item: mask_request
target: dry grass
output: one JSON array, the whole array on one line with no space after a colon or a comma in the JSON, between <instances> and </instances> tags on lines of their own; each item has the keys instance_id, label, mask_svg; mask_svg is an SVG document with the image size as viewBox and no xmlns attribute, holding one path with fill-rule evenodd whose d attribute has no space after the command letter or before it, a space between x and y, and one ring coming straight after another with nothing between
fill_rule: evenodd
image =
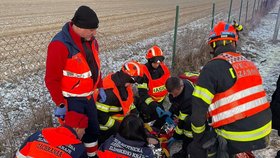
<instances>
[{"instance_id":1,"label":"dry grass","mask_svg":"<svg viewBox=\"0 0 280 158\"><path fill-rule=\"evenodd\" d=\"M0 153L5 153L5 157L12 157L13 153L18 149L18 145L25 140L22 139L27 137L26 136L30 135L38 130L39 130L45 127L49 127L53 126L52 123L51 109L52 108L47 105L38 106L32 105L32 107L30 107L31 111L26 111L24 112L29 113L29 117L18 117L19 119L23 119L18 122L18 120L15 121L16 118L12 118L9 116L10 110L11 109L7 109L1 110L1 114L4 119L5 129L3 129L3 133L4 137L1 137L0 142Z\"/></svg>"},{"instance_id":2,"label":"dry grass","mask_svg":"<svg viewBox=\"0 0 280 158\"><path fill-rule=\"evenodd\" d=\"M206 64L211 58L210 51L212 51L210 47L206 43L208 35L209 30L210 29L206 27L194 30L192 29L188 29L186 34L184 34L178 37L178 44L177 44L179 48L176 53L176 55L174 61L174 66L173 75L178 75L184 72L189 71L193 71L198 72L202 66ZM255 11L254 18L247 22L243 24L245 29L240 34L240 40L237 45L242 45L242 38L246 36L250 30L251 30L258 26L258 24L262 17L267 14L276 3L278 1L274 0L269 0L271 1L263 1L260 5L259 9ZM244 55L248 56L251 54L246 54ZM251 59L254 56L250 56Z\"/></svg>"},{"instance_id":3,"label":"dry grass","mask_svg":"<svg viewBox=\"0 0 280 158\"><path fill-rule=\"evenodd\" d=\"M178 37L178 41L179 45L178 51L176 53L174 61L174 66L173 75L178 75L182 73L187 71L191 71L198 72L203 65L210 59L210 48L206 43L208 33L209 29L206 27L198 29L187 29L187 33Z\"/></svg>"}]
</instances>

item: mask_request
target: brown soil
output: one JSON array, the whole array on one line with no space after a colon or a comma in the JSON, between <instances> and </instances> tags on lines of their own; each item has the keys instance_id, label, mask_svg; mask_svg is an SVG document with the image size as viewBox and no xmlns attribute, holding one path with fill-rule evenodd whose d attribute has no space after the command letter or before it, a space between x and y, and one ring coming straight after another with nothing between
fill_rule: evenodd
<instances>
[{"instance_id":1,"label":"brown soil","mask_svg":"<svg viewBox=\"0 0 280 158\"><path fill-rule=\"evenodd\" d=\"M112 47L118 47L124 43L131 43L145 39L173 29L175 20L176 5L180 5L180 14L179 25L183 25L196 19L210 15L212 11L212 1L198 0L193 1L189 0L93 0L84 0L80 1L72 0L29 0L28 2L25 0L2 0L0 4L0 37L14 36L20 34L26 34L40 32L45 32L60 29L63 25L63 24L71 19L77 7L83 4L92 7L97 13L100 20L100 26L98 30L98 37L110 43L113 41L118 40ZM216 0L216 11L228 12L229 4L229 0ZM233 2L234 8L239 8L239 3L237 2Z\"/></svg>"}]
</instances>

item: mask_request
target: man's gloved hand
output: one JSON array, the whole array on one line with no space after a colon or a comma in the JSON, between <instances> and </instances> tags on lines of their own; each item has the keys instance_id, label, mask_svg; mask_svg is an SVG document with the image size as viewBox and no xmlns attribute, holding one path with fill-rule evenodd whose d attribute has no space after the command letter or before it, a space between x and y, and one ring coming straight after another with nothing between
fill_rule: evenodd
<instances>
[{"instance_id":1,"label":"man's gloved hand","mask_svg":"<svg viewBox=\"0 0 280 158\"><path fill-rule=\"evenodd\" d=\"M99 95L100 97L99 102L104 103L105 102L107 97L105 92L103 88L99 88Z\"/></svg>"},{"instance_id":2,"label":"man's gloved hand","mask_svg":"<svg viewBox=\"0 0 280 158\"><path fill-rule=\"evenodd\" d=\"M176 140L174 137L170 137L172 138L168 139L167 143L168 145L168 149L170 149L172 145Z\"/></svg>"},{"instance_id":3,"label":"man's gloved hand","mask_svg":"<svg viewBox=\"0 0 280 158\"><path fill-rule=\"evenodd\" d=\"M54 113L55 117L60 117L58 118L64 119L66 113L66 109L67 110L65 105L63 104L59 105L61 106L56 107Z\"/></svg>"}]
</instances>

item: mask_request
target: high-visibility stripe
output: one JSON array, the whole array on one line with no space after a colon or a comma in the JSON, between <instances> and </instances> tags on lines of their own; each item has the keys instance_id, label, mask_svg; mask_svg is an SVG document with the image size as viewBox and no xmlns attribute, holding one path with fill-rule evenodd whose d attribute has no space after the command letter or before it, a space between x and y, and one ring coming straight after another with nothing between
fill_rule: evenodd
<instances>
[{"instance_id":1,"label":"high-visibility stripe","mask_svg":"<svg viewBox=\"0 0 280 158\"><path fill-rule=\"evenodd\" d=\"M96 154L96 152L90 152L92 153L87 152L87 155L90 157L94 157Z\"/></svg>"},{"instance_id":2,"label":"high-visibility stripe","mask_svg":"<svg viewBox=\"0 0 280 158\"><path fill-rule=\"evenodd\" d=\"M207 157L212 157L217 154L215 153L217 152L212 152L214 153L207 153Z\"/></svg>"},{"instance_id":3,"label":"high-visibility stripe","mask_svg":"<svg viewBox=\"0 0 280 158\"><path fill-rule=\"evenodd\" d=\"M251 87L247 89L237 92L229 96L216 101L216 102L211 104L209 107L209 111L212 111L222 106L230 103L253 94L256 93L260 92L264 90L262 85L256 85L258 86Z\"/></svg>"},{"instance_id":4,"label":"high-visibility stripe","mask_svg":"<svg viewBox=\"0 0 280 158\"><path fill-rule=\"evenodd\" d=\"M64 70L63 71L63 75L69 77L82 78L86 79L84 78L88 78L92 76L91 71L86 72L81 74L76 73Z\"/></svg>"},{"instance_id":5,"label":"high-visibility stripe","mask_svg":"<svg viewBox=\"0 0 280 158\"><path fill-rule=\"evenodd\" d=\"M122 107L111 106L109 105L98 102L96 102L96 106L98 110L108 113L109 112L118 112L122 111Z\"/></svg>"},{"instance_id":6,"label":"high-visibility stripe","mask_svg":"<svg viewBox=\"0 0 280 158\"><path fill-rule=\"evenodd\" d=\"M130 111L134 109L136 109L136 107L134 103L132 103L129 108Z\"/></svg>"},{"instance_id":7,"label":"high-visibility stripe","mask_svg":"<svg viewBox=\"0 0 280 158\"><path fill-rule=\"evenodd\" d=\"M175 128L175 132L179 135L185 134L184 135L189 138L193 138L193 136L192 131L187 131L189 130L180 129L177 125Z\"/></svg>"},{"instance_id":8,"label":"high-visibility stripe","mask_svg":"<svg viewBox=\"0 0 280 158\"><path fill-rule=\"evenodd\" d=\"M100 130L104 130L103 131L107 130L113 126L115 122L115 119L114 119L110 117L109 118L105 125L99 124L100 128Z\"/></svg>"},{"instance_id":9,"label":"high-visibility stripe","mask_svg":"<svg viewBox=\"0 0 280 158\"><path fill-rule=\"evenodd\" d=\"M165 96L161 97L152 97L154 101L161 102L165 99Z\"/></svg>"},{"instance_id":10,"label":"high-visibility stripe","mask_svg":"<svg viewBox=\"0 0 280 158\"><path fill-rule=\"evenodd\" d=\"M124 119L124 116L110 116L115 120L116 120L120 122Z\"/></svg>"},{"instance_id":11,"label":"high-visibility stripe","mask_svg":"<svg viewBox=\"0 0 280 158\"><path fill-rule=\"evenodd\" d=\"M179 117L177 117L181 120L185 120L185 119L188 115L189 114L185 114L180 111L179 112Z\"/></svg>"},{"instance_id":12,"label":"high-visibility stripe","mask_svg":"<svg viewBox=\"0 0 280 158\"><path fill-rule=\"evenodd\" d=\"M138 83L137 88L148 89L148 87L147 83L142 83L144 84L139 84Z\"/></svg>"},{"instance_id":13,"label":"high-visibility stripe","mask_svg":"<svg viewBox=\"0 0 280 158\"><path fill-rule=\"evenodd\" d=\"M146 99L145 102L148 106L151 102L155 101L150 97Z\"/></svg>"},{"instance_id":14,"label":"high-visibility stripe","mask_svg":"<svg viewBox=\"0 0 280 158\"><path fill-rule=\"evenodd\" d=\"M267 103L267 100L265 95L264 97L260 98L254 100L238 106L230 109L226 111L219 113L216 115L212 116L212 119L213 123L216 122L220 121L233 116L249 110L255 108L264 104Z\"/></svg>"},{"instance_id":15,"label":"high-visibility stripe","mask_svg":"<svg viewBox=\"0 0 280 158\"><path fill-rule=\"evenodd\" d=\"M32 158L28 156L24 156L23 153L22 155L18 149L16 153L16 158Z\"/></svg>"},{"instance_id":16,"label":"high-visibility stripe","mask_svg":"<svg viewBox=\"0 0 280 158\"><path fill-rule=\"evenodd\" d=\"M204 132L205 130L205 123L203 126L197 127L192 124L191 125L192 131L199 134L200 133Z\"/></svg>"},{"instance_id":17,"label":"high-visibility stripe","mask_svg":"<svg viewBox=\"0 0 280 158\"><path fill-rule=\"evenodd\" d=\"M71 93L64 91L62 91L63 96L66 97L87 97L93 94L94 92L95 91L86 92L88 93L77 94Z\"/></svg>"},{"instance_id":18,"label":"high-visibility stripe","mask_svg":"<svg viewBox=\"0 0 280 158\"><path fill-rule=\"evenodd\" d=\"M237 77L235 76L233 68L230 68L229 70L231 75L233 79Z\"/></svg>"},{"instance_id":19,"label":"high-visibility stripe","mask_svg":"<svg viewBox=\"0 0 280 158\"><path fill-rule=\"evenodd\" d=\"M193 76L197 76L198 78L199 74L200 73L187 72L183 73L187 76L192 77Z\"/></svg>"},{"instance_id":20,"label":"high-visibility stripe","mask_svg":"<svg viewBox=\"0 0 280 158\"><path fill-rule=\"evenodd\" d=\"M205 88L201 87L197 85L195 88L195 89L192 95L203 100L205 103L210 104L211 104L212 100L214 97L214 96L210 91Z\"/></svg>"},{"instance_id":21,"label":"high-visibility stripe","mask_svg":"<svg viewBox=\"0 0 280 158\"><path fill-rule=\"evenodd\" d=\"M241 132L239 131L227 131L223 129L222 130L218 129L215 129L216 133L221 136L225 138L226 139L236 141L246 142L251 141L257 140L262 138L270 134L272 129L272 123L270 120L270 122L263 126L259 128L254 130Z\"/></svg>"},{"instance_id":22,"label":"high-visibility stripe","mask_svg":"<svg viewBox=\"0 0 280 158\"><path fill-rule=\"evenodd\" d=\"M193 138L193 136L192 131L184 130L183 131L184 135L189 138Z\"/></svg>"},{"instance_id":23,"label":"high-visibility stripe","mask_svg":"<svg viewBox=\"0 0 280 158\"><path fill-rule=\"evenodd\" d=\"M175 131L178 135L182 135L183 134L183 130L178 127L178 126L175 127Z\"/></svg>"},{"instance_id":24,"label":"high-visibility stripe","mask_svg":"<svg viewBox=\"0 0 280 158\"><path fill-rule=\"evenodd\" d=\"M89 148L94 147L98 145L98 141L94 141L96 142L86 143L84 143L85 147Z\"/></svg>"}]
</instances>

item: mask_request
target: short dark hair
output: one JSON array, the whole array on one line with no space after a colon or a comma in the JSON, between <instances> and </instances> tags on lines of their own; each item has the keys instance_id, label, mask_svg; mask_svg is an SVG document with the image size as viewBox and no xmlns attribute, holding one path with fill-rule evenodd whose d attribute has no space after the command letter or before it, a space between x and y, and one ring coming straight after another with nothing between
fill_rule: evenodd
<instances>
[{"instance_id":1,"label":"short dark hair","mask_svg":"<svg viewBox=\"0 0 280 158\"><path fill-rule=\"evenodd\" d=\"M119 128L119 132L120 136L124 137L126 139L130 140L143 141L147 143L147 135L145 131L144 124L143 120L136 115L134 114L130 114L126 116L121 123Z\"/></svg>"},{"instance_id":2,"label":"short dark hair","mask_svg":"<svg viewBox=\"0 0 280 158\"><path fill-rule=\"evenodd\" d=\"M171 92L176 89L180 88L181 85L182 87L181 82L182 82L180 78L176 77L172 77L168 78L165 84L165 86L168 92Z\"/></svg>"}]
</instances>

